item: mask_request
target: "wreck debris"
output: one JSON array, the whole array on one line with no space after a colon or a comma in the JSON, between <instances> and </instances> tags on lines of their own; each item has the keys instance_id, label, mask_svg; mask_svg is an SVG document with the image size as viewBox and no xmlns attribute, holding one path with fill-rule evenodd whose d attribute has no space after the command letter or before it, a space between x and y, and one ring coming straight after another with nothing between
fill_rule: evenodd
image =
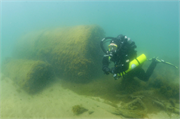
<instances>
[{"instance_id":1,"label":"wreck debris","mask_svg":"<svg viewBox=\"0 0 180 119\"><path fill-rule=\"evenodd\" d=\"M76 105L72 107L72 110L75 115L79 115L87 111L88 111L88 110L80 105ZM90 112L91 115L93 112Z\"/></svg>"}]
</instances>

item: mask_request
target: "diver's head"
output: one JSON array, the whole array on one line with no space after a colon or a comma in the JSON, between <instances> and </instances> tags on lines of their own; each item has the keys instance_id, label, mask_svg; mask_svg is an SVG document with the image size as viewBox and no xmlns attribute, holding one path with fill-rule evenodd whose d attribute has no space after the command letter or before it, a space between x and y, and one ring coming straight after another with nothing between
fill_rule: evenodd
<instances>
[{"instance_id":1,"label":"diver's head","mask_svg":"<svg viewBox=\"0 0 180 119\"><path fill-rule=\"evenodd\" d=\"M102 49L104 53L109 54L117 54L120 50L121 49L123 44L124 44L124 39L126 39L126 36L124 36L121 34L116 37L106 37L102 39L100 44L101 48ZM108 50L104 48L104 44L102 44L107 42L109 42Z\"/></svg>"},{"instance_id":2,"label":"diver's head","mask_svg":"<svg viewBox=\"0 0 180 119\"><path fill-rule=\"evenodd\" d=\"M109 52L114 52L114 54L117 50L117 46L118 47L116 43L111 42L108 46L109 50Z\"/></svg>"},{"instance_id":3,"label":"diver's head","mask_svg":"<svg viewBox=\"0 0 180 119\"><path fill-rule=\"evenodd\" d=\"M119 48L120 40L116 38L112 38L114 39L111 39L110 44L108 46L109 52L111 52L116 53L118 48Z\"/></svg>"},{"instance_id":4,"label":"diver's head","mask_svg":"<svg viewBox=\"0 0 180 119\"><path fill-rule=\"evenodd\" d=\"M115 38L112 38L108 47L109 51L109 53L113 55L118 53L119 52L121 48L123 43L124 43L124 39L127 37L121 34L119 35Z\"/></svg>"},{"instance_id":5,"label":"diver's head","mask_svg":"<svg viewBox=\"0 0 180 119\"><path fill-rule=\"evenodd\" d=\"M115 38L112 38L110 42L110 45L107 47L109 47L109 51L115 52L114 51L116 52L118 50L119 51L122 47L122 46L124 43L125 42L130 40L130 38L128 38L128 37L121 34L119 35Z\"/></svg>"}]
</instances>

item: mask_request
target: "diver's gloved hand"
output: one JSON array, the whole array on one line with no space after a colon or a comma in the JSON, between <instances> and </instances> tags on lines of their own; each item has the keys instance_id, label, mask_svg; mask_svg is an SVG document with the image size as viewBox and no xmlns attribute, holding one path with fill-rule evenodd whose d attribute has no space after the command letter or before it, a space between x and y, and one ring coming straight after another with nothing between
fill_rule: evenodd
<instances>
[{"instance_id":1,"label":"diver's gloved hand","mask_svg":"<svg viewBox=\"0 0 180 119\"><path fill-rule=\"evenodd\" d=\"M111 69L107 67L103 67L102 69L104 72L104 73L108 75L110 72L111 74Z\"/></svg>"},{"instance_id":2,"label":"diver's gloved hand","mask_svg":"<svg viewBox=\"0 0 180 119\"><path fill-rule=\"evenodd\" d=\"M117 71L119 71L119 67L113 67L111 71L112 71L112 74L116 74L120 72Z\"/></svg>"},{"instance_id":3,"label":"diver's gloved hand","mask_svg":"<svg viewBox=\"0 0 180 119\"><path fill-rule=\"evenodd\" d=\"M125 72L129 67L129 62L124 63L119 65L116 65L116 66L112 68L112 73L115 74L122 72Z\"/></svg>"}]
</instances>

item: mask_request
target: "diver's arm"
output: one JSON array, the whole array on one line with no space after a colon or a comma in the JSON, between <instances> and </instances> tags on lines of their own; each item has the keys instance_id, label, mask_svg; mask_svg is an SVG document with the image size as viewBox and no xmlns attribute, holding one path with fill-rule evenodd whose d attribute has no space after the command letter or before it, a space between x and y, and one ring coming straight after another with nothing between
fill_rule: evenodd
<instances>
[{"instance_id":1,"label":"diver's arm","mask_svg":"<svg viewBox=\"0 0 180 119\"><path fill-rule=\"evenodd\" d=\"M103 70L105 74L109 74L111 71L109 67L108 67L110 62L109 62L108 58L110 58L108 56L104 56L102 61L103 67L102 65L102 70Z\"/></svg>"}]
</instances>

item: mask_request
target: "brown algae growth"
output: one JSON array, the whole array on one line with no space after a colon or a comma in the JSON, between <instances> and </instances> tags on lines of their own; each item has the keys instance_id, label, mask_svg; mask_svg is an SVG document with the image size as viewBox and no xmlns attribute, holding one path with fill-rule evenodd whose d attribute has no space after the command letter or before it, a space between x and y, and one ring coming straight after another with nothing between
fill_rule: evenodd
<instances>
[{"instance_id":1,"label":"brown algae growth","mask_svg":"<svg viewBox=\"0 0 180 119\"><path fill-rule=\"evenodd\" d=\"M6 63L5 61L2 67L2 70L3 74L12 79L14 83L20 87L20 88L24 90L30 94L33 94L43 89L49 80L53 79L53 75L52 68L48 63L41 61L28 60L18 59L8 59L10 60L6 60Z\"/></svg>"},{"instance_id":2,"label":"brown algae growth","mask_svg":"<svg viewBox=\"0 0 180 119\"><path fill-rule=\"evenodd\" d=\"M52 29L46 29L32 32L28 33L20 38L16 44L13 54L13 58L9 61L5 61L3 68L3 73L8 77L14 80L14 82L29 93L34 93L43 87L45 87L46 80L51 78L52 79L54 75L61 78L75 82L87 82L91 79L97 75L99 70L93 70L95 69L99 69L101 62L101 57L100 53L99 40L104 37L104 31L98 26L92 25L69 27L56 28Z\"/></svg>"},{"instance_id":3,"label":"brown algae growth","mask_svg":"<svg viewBox=\"0 0 180 119\"><path fill-rule=\"evenodd\" d=\"M19 40L17 44L14 52L14 56L18 58L34 59L39 60L46 61L51 64L54 70L58 76L62 77L73 78L73 81L81 79L83 80L87 80L94 77L97 73L98 72L93 69L99 69L99 68L101 64L101 60L99 42L104 36L104 32L99 26L93 25L84 25L80 26L70 27L58 28L50 29L46 29L39 31L32 32L25 35Z\"/></svg>"}]
</instances>

